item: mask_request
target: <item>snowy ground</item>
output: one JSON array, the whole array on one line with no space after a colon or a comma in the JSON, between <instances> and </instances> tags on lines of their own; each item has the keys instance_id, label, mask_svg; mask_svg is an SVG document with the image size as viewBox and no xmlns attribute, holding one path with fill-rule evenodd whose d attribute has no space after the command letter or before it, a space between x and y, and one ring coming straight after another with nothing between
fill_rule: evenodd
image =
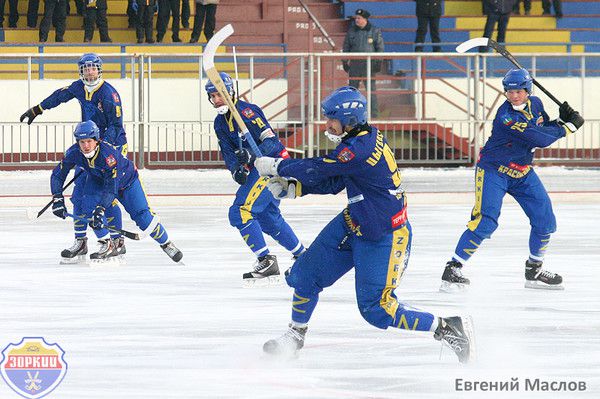
<instances>
[{"instance_id":1,"label":"snowy ground","mask_svg":"<svg viewBox=\"0 0 600 399\"><path fill-rule=\"evenodd\" d=\"M0 326L0 349L27 336L41 336L62 346L69 368L65 381L47 398L315 398L600 397L600 231L600 171L596 170L538 169L554 200L559 229L553 238L546 262L547 268L564 276L565 291L543 291L523 289L524 262L527 256L528 222L514 201L506 201L495 238L486 242L465 269L473 287L461 296L437 292L442 269L466 223L471 206L471 170L406 170L403 175L411 203L409 213L414 232L413 249L409 267L396 293L406 303L441 315L472 314L475 323L479 356L477 363L462 366L447 348L440 354L440 345L430 334L375 329L363 321L356 307L352 272L323 293L309 329L305 348L294 361L274 361L261 355L262 343L284 332L290 315L291 290L286 285L265 289L242 289L241 274L249 269L253 259L235 230L227 224L227 208L236 186L223 171L142 171L148 194L172 238L183 251L185 266L174 265L153 241L128 242L127 265L115 267L58 266L58 251L73 241L69 225L47 213L34 225L25 218L25 205L39 209L47 200L49 172L0 172ZM283 205L284 215L305 243L310 243L323 225L343 207L344 196ZM455 381L508 382L518 377L521 390L494 394L487 392L456 392ZM547 381L586 382L586 392L547 392L534 394L525 390L525 378ZM290 257L270 241L283 269L291 264ZM19 397L0 381L0 399Z\"/></svg>"}]
</instances>

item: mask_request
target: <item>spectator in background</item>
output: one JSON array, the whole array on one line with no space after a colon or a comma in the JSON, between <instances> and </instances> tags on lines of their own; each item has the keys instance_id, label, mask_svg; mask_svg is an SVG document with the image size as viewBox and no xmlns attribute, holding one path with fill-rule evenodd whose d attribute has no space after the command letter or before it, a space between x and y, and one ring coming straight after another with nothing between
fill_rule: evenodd
<instances>
[{"instance_id":1,"label":"spectator in background","mask_svg":"<svg viewBox=\"0 0 600 399\"><path fill-rule=\"evenodd\" d=\"M66 27L66 6L67 0L44 0L44 15L39 27L39 42L46 42L48 38L48 34L52 23L55 27L55 42L64 42L64 34Z\"/></svg>"},{"instance_id":2,"label":"spectator in background","mask_svg":"<svg viewBox=\"0 0 600 399\"><path fill-rule=\"evenodd\" d=\"M515 0L483 0L483 12L487 17L483 36L487 38L491 38L496 23L498 24L497 41L499 43L504 43L506 36L506 30L510 17L510 15L513 9ZM487 47L480 47L479 52L487 52Z\"/></svg>"},{"instance_id":3,"label":"spectator in background","mask_svg":"<svg viewBox=\"0 0 600 399\"><path fill-rule=\"evenodd\" d=\"M181 6L181 23L183 28L188 29L189 29L189 21L191 13L189 0L180 0L182 1Z\"/></svg>"},{"instance_id":4,"label":"spectator in background","mask_svg":"<svg viewBox=\"0 0 600 399\"><path fill-rule=\"evenodd\" d=\"M92 42L95 26L97 24L100 35L100 42L112 42L108 33L107 10L107 0L86 0L86 7L84 13L84 42Z\"/></svg>"},{"instance_id":5,"label":"spectator in background","mask_svg":"<svg viewBox=\"0 0 600 399\"><path fill-rule=\"evenodd\" d=\"M159 6L157 24L157 42L162 42L168 27L169 17L172 16L172 42L182 42L179 37L180 23L180 0L158 0Z\"/></svg>"},{"instance_id":6,"label":"spectator in background","mask_svg":"<svg viewBox=\"0 0 600 399\"><path fill-rule=\"evenodd\" d=\"M367 53L384 51L384 44L381 29L374 26L368 20L371 14L367 10L361 9L357 9L354 16L354 21L346 35L343 46L343 52L363 52ZM353 59L351 60L343 60L343 68L349 75L349 85L358 89L361 81L366 88L367 64L366 60L362 59ZM378 111L377 97L374 93L376 90L376 81L375 76L381 69L381 60L372 60L371 65L371 96L370 101L371 113L371 117L377 117Z\"/></svg>"},{"instance_id":7,"label":"spectator in background","mask_svg":"<svg viewBox=\"0 0 600 399\"><path fill-rule=\"evenodd\" d=\"M442 12L442 0L416 0L416 14L418 21L418 27L416 32L415 47L416 52L423 52L423 45L428 29L428 24L430 29L430 34L432 43L439 43L441 42L439 34L439 23ZM433 52L440 52L442 47L434 45L432 46Z\"/></svg>"},{"instance_id":8,"label":"spectator in background","mask_svg":"<svg viewBox=\"0 0 600 399\"><path fill-rule=\"evenodd\" d=\"M552 4L554 8L555 13L555 17L558 19L563 17L562 10L562 5L561 0L552 0ZM549 0L542 0L543 14L544 15L550 15L551 13L551 1Z\"/></svg>"},{"instance_id":9,"label":"spectator in background","mask_svg":"<svg viewBox=\"0 0 600 399\"><path fill-rule=\"evenodd\" d=\"M18 0L9 0L9 28L16 28L19 17L18 12ZM4 18L4 13L6 0L0 0L0 28L4 27L3 26Z\"/></svg>"},{"instance_id":10,"label":"spectator in background","mask_svg":"<svg viewBox=\"0 0 600 399\"><path fill-rule=\"evenodd\" d=\"M137 14L135 10L134 9L133 3L137 2L135 1L137 0L128 0L128 4L126 12L128 19L128 28L135 28L137 24ZM137 10L137 5L135 7Z\"/></svg>"},{"instance_id":11,"label":"spectator in background","mask_svg":"<svg viewBox=\"0 0 600 399\"><path fill-rule=\"evenodd\" d=\"M524 14L526 15L530 15L531 5L531 0L516 0L513 9L513 13L516 15L520 15L520 8L519 6L522 1L524 5Z\"/></svg>"},{"instance_id":12,"label":"spectator in background","mask_svg":"<svg viewBox=\"0 0 600 399\"><path fill-rule=\"evenodd\" d=\"M133 0L132 5L133 12L136 12L137 17L136 22L136 31L137 43L144 43L144 34L146 43L154 43L153 34L153 21L154 13L158 5L157 0Z\"/></svg>"},{"instance_id":13,"label":"spectator in background","mask_svg":"<svg viewBox=\"0 0 600 399\"><path fill-rule=\"evenodd\" d=\"M196 11L190 43L197 43L200 37L203 24L204 26L203 30L207 41L213 36L216 22L216 15L217 5L219 4L219 0L195 0L196 7Z\"/></svg>"}]
</instances>

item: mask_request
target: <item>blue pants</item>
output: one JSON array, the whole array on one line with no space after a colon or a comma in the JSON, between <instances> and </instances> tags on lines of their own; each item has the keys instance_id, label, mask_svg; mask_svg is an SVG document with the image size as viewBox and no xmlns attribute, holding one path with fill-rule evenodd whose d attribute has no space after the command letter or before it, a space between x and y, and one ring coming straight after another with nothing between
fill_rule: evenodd
<instances>
[{"instance_id":1,"label":"blue pants","mask_svg":"<svg viewBox=\"0 0 600 399\"><path fill-rule=\"evenodd\" d=\"M253 168L248 176L247 182L238 189L233 205L229 208L229 220L231 225L237 228L248 246L258 257L269 253L263 234L267 234L289 251L296 255L302 252L304 248L295 234L282 216L279 207L280 201L274 198L271 192L267 189L268 177L262 177L258 175L257 171Z\"/></svg>"},{"instance_id":2,"label":"blue pants","mask_svg":"<svg viewBox=\"0 0 600 399\"><path fill-rule=\"evenodd\" d=\"M81 170L81 175L74 181L74 189L71 197L71 201L73 205L73 214L81 217L85 217L85 213L83 211L83 199L85 192L85 188L88 177L88 173L82 168L77 167L74 173L79 173ZM107 208L105 212L108 225L113 228L122 229L122 216L121 211L117 203L113 203L111 207ZM84 221L74 219L74 232L76 238L81 238L86 236L87 225ZM110 232L111 238L117 238L121 236L119 233L114 232ZM102 230L95 233L102 233Z\"/></svg>"},{"instance_id":3,"label":"blue pants","mask_svg":"<svg viewBox=\"0 0 600 399\"><path fill-rule=\"evenodd\" d=\"M455 251L454 259L463 263L471 257L484 239L489 239L497 227L504 196L508 193L517 201L526 214L530 221L531 229L529 241L530 257L535 260L543 260L551 233L556 232L556 221L551 202L546 190L534 170L530 169L529 173L521 178L513 178L493 170L487 170L477 166L475 174L475 190L476 200L471 215L471 220L467 225L467 229L460 238Z\"/></svg>"},{"instance_id":4,"label":"blue pants","mask_svg":"<svg viewBox=\"0 0 600 399\"><path fill-rule=\"evenodd\" d=\"M123 206L132 219L140 229L150 234L151 237L160 244L166 243L169 239L168 235L166 231L159 221L157 216L150 209L145 192L139 178L134 180L132 184L119 192L116 198ZM90 218L93 211L100 201L100 194L102 187L102 181L93 178L89 178L85 186L82 209L86 218ZM94 231L99 236L105 230L104 229Z\"/></svg>"},{"instance_id":5,"label":"blue pants","mask_svg":"<svg viewBox=\"0 0 600 399\"><path fill-rule=\"evenodd\" d=\"M298 323L308 323L319 297L319 293L325 288L330 286L354 267L355 271L355 287L359 311L365 320L376 327L385 329L391 326L409 330L430 331L434 318L432 314L415 310L399 303L394 292L408 264L412 236L411 227L408 222L401 227L377 241L369 241L353 235L349 235L342 213L339 213L321 232L307 250L294 264L286 278L288 284L295 289L293 299L292 320Z\"/></svg>"}]
</instances>

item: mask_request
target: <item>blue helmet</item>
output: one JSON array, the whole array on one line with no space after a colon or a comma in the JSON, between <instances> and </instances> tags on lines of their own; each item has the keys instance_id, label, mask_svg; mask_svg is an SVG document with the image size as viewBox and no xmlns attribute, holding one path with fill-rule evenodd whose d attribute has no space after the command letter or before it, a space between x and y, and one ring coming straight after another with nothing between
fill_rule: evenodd
<instances>
[{"instance_id":1,"label":"blue helmet","mask_svg":"<svg viewBox=\"0 0 600 399\"><path fill-rule=\"evenodd\" d=\"M349 126L353 127L367 122L367 100L356 88L349 86L345 86L336 90L322 102L322 111L325 117L332 119L338 119L343 127Z\"/></svg>"},{"instance_id":2,"label":"blue helmet","mask_svg":"<svg viewBox=\"0 0 600 399\"><path fill-rule=\"evenodd\" d=\"M94 139L99 142L100 138L100 131L98 127L95 122L90 120L78 123L74 131L74 136L77 141L84 139Z\"/></svg>"},{"instance_id":3,"label":"blue helmet","mask_svg":"<svg viewBox=\"0 0 600 399\"><path fill-rule=\"evenodd\" d=\"M533 92L532 91L532 84L533 80L531 76L527 70L522 68L523 69L512 69L508 71L502 81L503 86L505 92L509 90L524 89L529 93Z\"/></svg>"},{"instance_id":4,"label":"blue helmet","mask_svg":"<svg viewBox=\"0 0 600 399\"><path fill-rule=\"evenodd\" d=\"M93 53L87 53L82 56L78 62L78 66L80 79L85 85L90 86L95 86L99 82L102 77L102 67L103 63L101 59L97 54ZM97 74L93 73L97 71Z\"/></svg>"},{"instance_id":5,"label":"blue helmet","mask_svg":"<svg viewBox=\"0 0 600 399\"><path fill-rule=\"evenodd\" d=\"M233 85L233 80L230 75L224 72L220 72L219 74L222 80L226 87L227 91L230 95L233 95L234 90ZM217 92L217 90L213 83L210 80L206 82L205 89L207 93L208 94Z\"/></svg>"}]
</instances>

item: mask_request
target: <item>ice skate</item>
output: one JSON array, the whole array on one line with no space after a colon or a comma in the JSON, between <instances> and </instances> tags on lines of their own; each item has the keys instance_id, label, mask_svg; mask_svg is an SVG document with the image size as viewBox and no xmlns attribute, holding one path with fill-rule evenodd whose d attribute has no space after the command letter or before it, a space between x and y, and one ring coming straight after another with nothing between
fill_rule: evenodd
<instances>
[{"instance_id":1,"label":"ice skate","mask_svg":"<svg viewBox=\"0 0 600 399\"><path fill-rule=\"evenodd\" d=\"M268 354L276 356L288 357L295 356L300 349L304 347L304 341L307 330L307 327L297 327L290 324L288 330L278 338L267 341L263 346L263 351Z\"/></svg>"},{"instance_id":2,"label":"ice skate","mask_svg":"<svg viewBox=\"0 0 600 399\"><path fill-rule=\"evenodd\" d=\"M106 264L113 263L118 264L119 262L116 249L112 239L108 238L98 240L100 247L98 251L90 255L90 260L92 264Z\"/></svg>"},{"instance_id":3,"label":"ice skate","mask_svg":"<svg viewBox=\"0 0 600 399\"><path fill-rule=\"evenodd\" d=\"M169 241L164 244L161 245L161 247L166 254L175 262L179 262L183 257L183 255L181 251L170 241Z\"/></svg>"},{"instance_id":4,"label":"ice skate","mask_svg":"<svg viewBox=\"0 0 600 399\"><path fill-rule=\"evenodd\" d=\"M560 275L542 269L542 262L538 262L527 260L525 268L525 288L555 290L563 290L562 279Z\"/></svg>"},{"instance_id":5,"label":"ice skate","mask_svg":"<svg viewBox=\"0 0 600 399\"><path fill-rule=\"evenodd\" d=\"M76 238L73 244L70 248L65 249L61 251L61 258L60 264L69 264L86 263L86 255L88 251L87 244L87 237L83 237L81 238Z\"/></svg>"},{"instance_id":6,"label":"ice skate","mask_svg":"<svg viewBox=\"0 0 600 399\"><path fill-rule=\"evenodd\" d=\"M243 281L244 287L255 287L273 285L277 285L281 283L280 273L278 266L277 259L274 255L269 254L259 257L253 271L243 274Z\"/></svg>"},{"instance_id":7,"label":"ice skate","mask_svg":"<svg viewBox=\"0 0 600 399\"><path fill-rule=\"evenodd\" d=\"M447 263L442 276L442 283L439 289L442 292L458 292L463 291L467 288L470 283L470 280L464 277L461 270L462 264L454 260L447 262Z\"/></svg>"},{"instance_id":8,"label":"ice skate","mask_svg":"<svg viewBox=\"0 0 600 399\"><path fill-rule=\"evenodd\" d=\"M126 253L125 240L123 236L113 239L113 242L117 256L120 262L123 263L125 262L125 256L124 256Z\"/></svg>"},{"instance_id":9,"label":"ice skate","mask_svg":"<svg viewBox=\"0 0 600 399\"><path fill-rule=\"evenodd\" d=\"M467 363L475 358L475 342L474 338L473 325L471 317L457 317L439 318L438 320L439 324L434 333L434 339L442 342L453 350L461 363Z\"/></svg>"}]
</instances>

